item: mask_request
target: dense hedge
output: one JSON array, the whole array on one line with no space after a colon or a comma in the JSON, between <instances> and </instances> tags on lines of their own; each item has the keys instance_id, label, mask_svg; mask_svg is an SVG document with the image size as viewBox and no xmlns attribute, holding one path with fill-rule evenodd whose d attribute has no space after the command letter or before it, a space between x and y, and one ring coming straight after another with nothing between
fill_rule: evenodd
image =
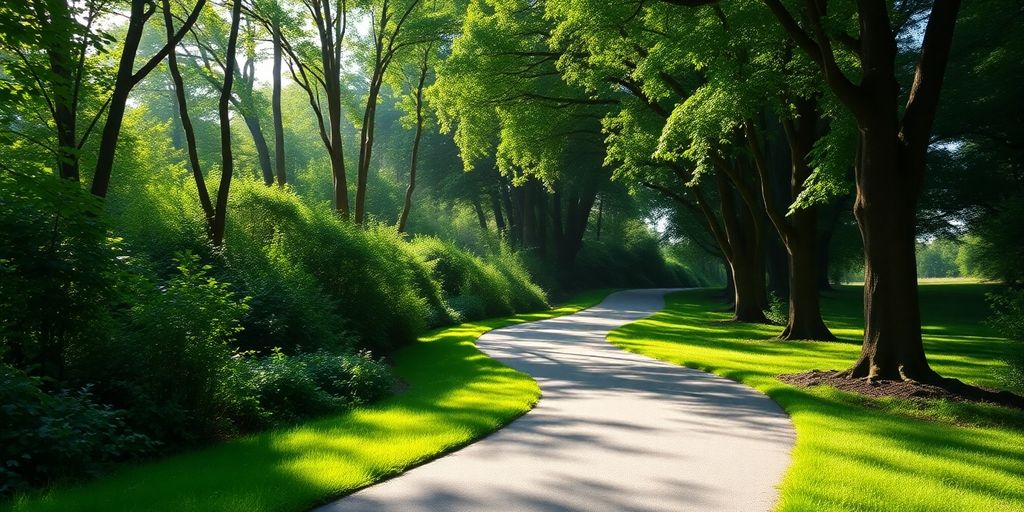
<instances>
[{"instance_id":1,"label":"dense hedge","mask_svg":"<svg viewBox=\"0 0 1024 512\"><path fill-rule=\"evenodd\" d=\"M58 480L92 475L113 464L337 411L380 398L391 391L390 369L375 357L411 341L428 328L470 319L545 307L546 299L515 253L500 248L490 256L477 256L434 238L421 237L409 242L389 227L359 227L342 220L327 204L307 204L289 190L240 180L232 190L225 246L216 250L207 245L197 209L179 206L193 201L186 186L153 186L103 211L98 202L79 189L42 176L8 174L0 179L0 238L9 241L0 250L0 394L3 400L0 493L4 494ZM160 215L146 215L142 204L150 204Z\"/></svg>"}]
</instances>

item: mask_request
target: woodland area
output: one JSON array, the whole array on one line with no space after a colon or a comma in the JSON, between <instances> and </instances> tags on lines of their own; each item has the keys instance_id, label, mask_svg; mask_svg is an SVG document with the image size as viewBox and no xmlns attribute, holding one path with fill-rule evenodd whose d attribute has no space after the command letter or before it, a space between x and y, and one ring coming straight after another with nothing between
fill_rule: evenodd
<instances>
[{"instance_id":1,"label":"woodland area","mask_svg":"<svg viewBox=\"0 0 1024 512\"><path fill-rule=\"evenodd\" d=\"M864 282L861 355L838 374L840 379L932 385L974 400L981 391L932 370L923 343L918 277L967 277L1001 283L988 296L992 324L1004 337L1024 342L1024 129L1024 107L1015 93L1024 81L1024 3L1016 0L276 0L5 0L0 7L0 441L0 497L94 477L121 463L149 459L363 406L394 393L391 357L435 328L547 308L574 292L599 288L718 287L735 323L782 324L781 341L836 341L822 314L821 298L847 282ZM1024 348L1019 344L1009 363L1021 391Z\"/></svg>"}]
</instances>

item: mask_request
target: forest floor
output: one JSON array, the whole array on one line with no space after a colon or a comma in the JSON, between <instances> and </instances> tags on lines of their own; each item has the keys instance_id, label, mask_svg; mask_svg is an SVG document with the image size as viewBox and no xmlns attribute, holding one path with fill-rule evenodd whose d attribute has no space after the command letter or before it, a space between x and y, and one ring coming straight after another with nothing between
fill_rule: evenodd
<instances>
[{"instance_id":1,"label":"forest floor","mask_svg":"<svg viewBox=\"0 0 1024 512\"><path fill-rule=\"evenodd\" d=\"M826 321L840 339L839 343L773 341L782 327L722 322L729 314L708 312L725 310L719 295L705 290L670 295L665 311L612 332L608 340L621 348L684 366L713 372L765 392L790 414L798 432L792 463L781 485L777 509L785 511L1024 511L1024 412L1003 407L942 400L873 398L824 386L800 389L780 381L777 376L813 370L841 370L853 364L859 352L862 329L861 288L847 285L829 294L823 303ZM982 323L988 312L984 297L991 284L940 284L921 285L924 340L930 363L942 375L989 388L1006 389L1005 360L1015 348Z\"/></svg>"},{"instance_id":2,"label":"forest floor","mask_svg":"<svg viewBox=\"0 0 1024 512\"><path fill-rule=\"evenodd\" d=\"M619 350L606 342L607 332L663 309L666 290L628 290L611 295L600 305L577 314L495 330L480 337L476 346L487 355L536 379L543 396L533 410L487 438L450 455L354 494L316 511L370 512L383 510L408 512L543 511L605 512L659 510L768 511L777 499L776 487L788 465L794 434L790 418L767 396L728 379Z\"/></svg>"},{"instance_id":3,"label":"forest floor","mask_svg":"<svg viewBox=\"0 0 1024 512\"><path fill-rule=\"evenodd\" d=\"M353 411L139 465L130 466L82 485L58 488L0 504L0 510L33 512L136 511L159 512L167 511L216 512L303 511L386 478L465 445L492 432L531 409L541 394L533 379L479 353L473 342L481 335L493 329L570 314L599 303L611 291L599 290L585 293L550 311L468 323L432 332L394 356L395 374L409 386L405 391L383 401Z\"/></svg>"}]
</instances>

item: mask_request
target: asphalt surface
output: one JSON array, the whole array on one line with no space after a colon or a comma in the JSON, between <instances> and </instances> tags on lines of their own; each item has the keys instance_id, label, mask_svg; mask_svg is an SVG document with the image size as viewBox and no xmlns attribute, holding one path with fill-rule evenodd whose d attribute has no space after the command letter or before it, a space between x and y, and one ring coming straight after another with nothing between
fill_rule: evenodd
<instances>
[{"instance_id":1,"label":"asphalt surface","mask_svg":"<svg viewBox=\"0 0 1024 512\"><path fill-rule=\"evenodd\" d=\"M534 377L543 392L537 407L501 430L465 448L322 507L317 511L399 511L403 512L480 511L770 511L777 498L776 488L789 462L794 433L790 418L767 396L727 379L618 350L604 340L609 331L662 310L666 290L632 290L612 294L600 305L573 315L499 329L483 335L476 344L484 353Z\"/></svg>"}]
</instances>

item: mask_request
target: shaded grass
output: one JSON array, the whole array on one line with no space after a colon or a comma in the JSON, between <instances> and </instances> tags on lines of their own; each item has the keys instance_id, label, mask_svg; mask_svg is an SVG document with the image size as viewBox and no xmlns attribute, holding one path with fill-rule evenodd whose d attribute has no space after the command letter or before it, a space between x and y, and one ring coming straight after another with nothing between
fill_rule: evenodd
<instances>
[{"instance_id":1,"label":"shaded grass","mask_svg":"<svg viewBox=\"0 0 1024 512\"><path fill-rule=\"evenodd\" d=\"M470 323L434 331L395 355L395 373L409 384L408 390L384 401L343 414L124 469L90 483L18 498L0 508L13 511L239 511L303 511L391 476L485 436L531 409L541 393L533 379L501 364L477 351L474 341L491 329L573 313L599 303L611 290L597 290L580 295L558 308L543 312Z\"/></svg>"},{"instance_id":2,"label":"shaded grass","mask_svg":"<svg viewBox=\"0 0 1024 512\"><path fill-rule=\"evenodd\" d=\"M844 369L854 362L860 349L862 303L860 287L842 287L823 301L826 320L842 341L836 343L767 341L781 331L781 327L717 322L729 314L716 312L722 303L708 291L682 292L669 297L665 311L612 332L608 340L624 349L690 367L716 373L764 391L791 415L798 435L790 467L782 483L778 511L1024 511L1024 413L999 407L934 400L924 402L890 399L872 399L826 387L799 389L776 380L775 375L817 369ZM991 286L978 284L934 284L921 287L925 343L931 364L941 374L988 387L1000 387L1002 360L1012 347L980 322L988 314L983 295Z\"/></svg>"}]
</instances>

